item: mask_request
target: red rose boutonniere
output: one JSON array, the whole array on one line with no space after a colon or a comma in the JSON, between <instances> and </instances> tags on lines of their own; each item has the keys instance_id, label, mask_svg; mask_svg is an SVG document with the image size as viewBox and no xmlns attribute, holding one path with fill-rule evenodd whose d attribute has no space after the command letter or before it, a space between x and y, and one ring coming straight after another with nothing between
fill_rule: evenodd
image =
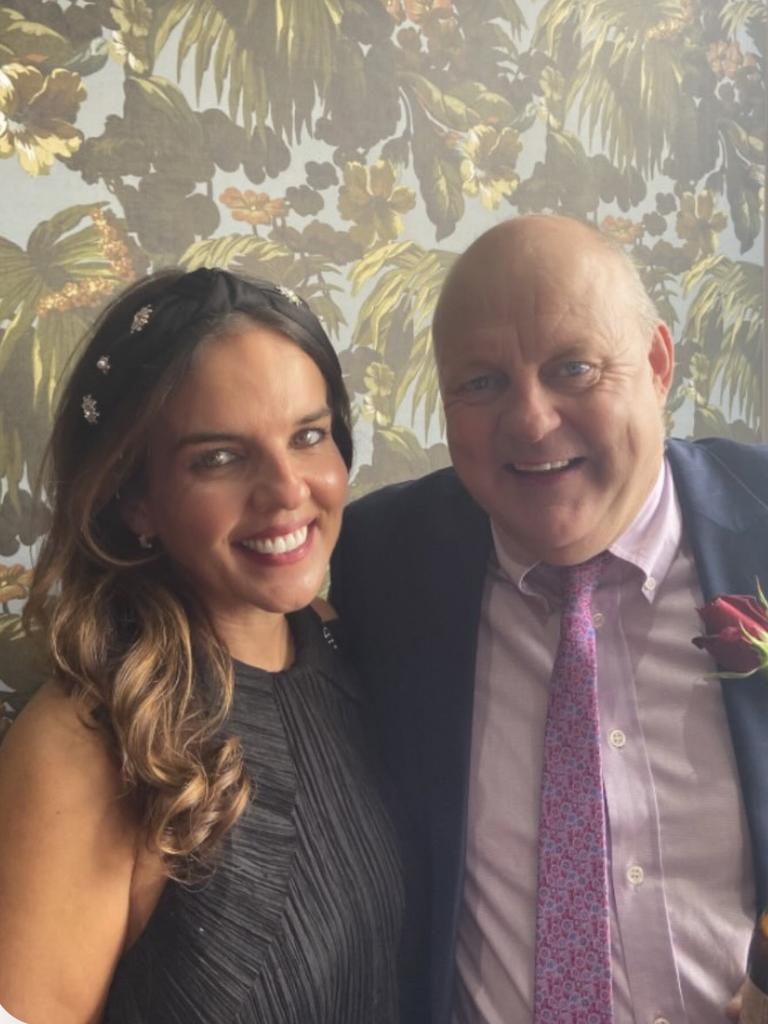
<instances>
[{"instance_id":1,"label":"red rose boutonniere","mask_svg":"<svg viewBox=\"0 0 768 1024\"><path fill-rule=\"evenodd\" d=\"M697 610L706 629L705 635L693 638L694 645L708 651L723 670L721 676L733 678L743 678L768 667L768 601L758 583L759 600L747 595L721 595Z\"/></svg>"}]
</instances>

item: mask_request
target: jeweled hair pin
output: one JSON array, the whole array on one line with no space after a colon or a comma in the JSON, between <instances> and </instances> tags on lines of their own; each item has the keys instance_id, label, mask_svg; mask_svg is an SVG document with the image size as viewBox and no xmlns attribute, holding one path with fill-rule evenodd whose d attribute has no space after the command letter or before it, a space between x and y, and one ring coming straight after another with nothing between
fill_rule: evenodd
<instances>
[{"instance_id":1,"label":"jeweled hair pin","mask_svg":"<svg viewBox=\"0 0 768 1024\"><path fill-rule=\"evenodd\" d=\"M97 424L99 419L100 414L96 400L91 394L87 394L82 397L81 405L82 413L84 418L88 424L93 425Z\"/></svg>"},{"instance_id":2,"label":"jeweled hair pin","mask_svg":"<svg viewBox=\"0 0 768 1024\"><path fill-rule=\"evenodd\" d=\"M276 286L277 291L292 304L298 306L302 304L302 300L293 290L281 285Z\"/></svg>"},{"instance_id":3,"label":"jeweled hair pin","mask_svg":"<svg viewBox=\"0 0 768 1024\"><path fill-rule=\"evenodd\" d=\"M150 320L153 310L152 305L145 305L136 312L131 322L130 331L131 334L140 332L146 327Z\"/></svg>"}]
</instances>

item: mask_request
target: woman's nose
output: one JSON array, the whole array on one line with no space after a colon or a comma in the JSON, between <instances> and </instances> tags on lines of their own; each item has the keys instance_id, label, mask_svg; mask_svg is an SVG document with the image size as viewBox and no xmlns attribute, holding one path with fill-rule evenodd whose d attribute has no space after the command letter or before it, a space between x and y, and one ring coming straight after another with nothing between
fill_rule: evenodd
<instances>
[{"instance_id":1,"label":"woman's nose","mask_svg":"<svg viewBox=\"0 0 768 1024\"><path fill-rule=\"evenodd\" d=\"M261 505L267 504L271 507L291 509L298 508L309 497L310 489L304 475L292 459L290 453L266 457L260 464L256 473L253 488L253 499Z\"/></svg>"}]
</instances>

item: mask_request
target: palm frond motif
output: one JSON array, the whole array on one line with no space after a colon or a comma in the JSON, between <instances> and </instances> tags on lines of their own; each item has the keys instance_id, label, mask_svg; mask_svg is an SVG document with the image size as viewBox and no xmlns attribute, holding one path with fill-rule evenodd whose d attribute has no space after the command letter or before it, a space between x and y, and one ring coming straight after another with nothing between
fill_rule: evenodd
<instances>
[{"instance_id":1,"label":"palm frond motif","mask_svg":"<svg viewBox=\"0 0 768 1024\"><path fill-rule=\"evenodd\" d=\"M225 6L212 0L173 0L161 13L153 29L152 38L155 54L160 52L175 29L182 26L178 44L177 73L194 53L194 75L198 96L206 75L211 72L219 100L226 94L230 116L236 121L239 116L248 131L255 124L262 127L269 120L276 131L290 140L311 124L317 98L325 95L335 62L343 10L341 0L248 0Z\"/></svg>"},{"instance_id":2,"label":"palm frond motif","mask_svg":"<svg viewBox=\"0 0 768 1024\"><path fill-rule=\"evenodd\" d=\"M749 29L753 26L764 25L768 17L768 10L762 0L725 0L719 15L721 24L726 37L736 37L742 30Z\"/></svg>"},{"instance_id":3,"label":"palm frond motif","mask_svg":"<svg viewBox=\"0 0 768 1024\"><path fill-rule=\"evenodd\" d=\"M709 365L709 391L716 394L718 390L728 403L729 415L736 409L749 426L756 427L760 416L764 321L761 267L746 261L734 261L720 254L699 262L683 277L683 289L686 294L693 293L683 334L688 343L701 350Z\"/></svg>"},{"instance_id":4,"label":"palm frond motif","mask_svg":"<svg viewBox=\"0 0 768 1024\"><path fill-rule=\"evenodd\" d=\"M26 469L30 480L35 479L42 440L48 435L52 408L69 358L103 302L137 274L119 222L98 203L68 207L37 226L30 235L25 249L6 238L0 238L0 325L4 325L0 346L0 476L4 476L15 494Z\"/></svg>"},{"instance_id":5,"label":"palm frond motif","mask_svg":"<svg viewBox=\"0 0 768 1024\"><path fill-rule=\"evenodd\" d=\"M441 286L457 254L442 250L426 250L411 241L379 246L365 255L353 268L350 277L354 295L375 278L373 286L361 306L352 341L352 346L366 346L378 352L395 373L394 406L395 411L409 397L413 425L418 409L422 409L424 429L428 430L439 403L439 388L431 347L431 322ZM406 335L407 345L401 342Z\"/></svg>"},{"instance_id":6,"label":"palm frond motif","mask_svg":"<svg viewBox=\"0 0 768 1024\"><path fill-rule=\"evenodd\" d=\"M336 335L346 322L342 311L333 295L343 289L327 279L338 274L338 267L328 259L318 255L303 254L298 255L286 245L256 236L236 234L222 237L202 240L191 245L179 261L188 271L204 266L225 268L257 278L263 278L296 291L312 308L330 335Z\"/></svg>"},{"instance_id":7,"label":"palm frond motif","mask_svg":"<svg viewBox=\"0 0 768 1024\"><path fill-rule=\"evenodd\" d=\"M536 26L535 43L551 56L556 65L576 64L566 99L566 108L577 105L579 124L586 124L591 140L596 136L610 159L623 171L632 166L649 176L660 167L670 139L676 130L684 97L685 49L683 31L692 22L692 8L688 0L650 0L644 4L628 3L624 0L585 0L577 5L565 0L548 0L541 12Z\"/></svg>"}]
</instances>

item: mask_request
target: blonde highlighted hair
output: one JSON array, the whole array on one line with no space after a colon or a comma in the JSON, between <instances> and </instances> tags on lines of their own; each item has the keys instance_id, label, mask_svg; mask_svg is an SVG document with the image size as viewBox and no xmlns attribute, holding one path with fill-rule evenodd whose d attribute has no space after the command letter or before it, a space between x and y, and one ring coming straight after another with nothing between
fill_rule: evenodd
<instances>
[{"instance_id":1,"label":"blonde highlighted hair","mask_svg":"<svg viewBox=\"0 0 768 1024\"><path fill-rule=\"evenodd\" d=\"M127 290L100 316L75 366L59 404L46 459L46 492L53 505L52 525L38 559L25 616L26 624L45 627L54 677L81 702L89 722L104 730L128 793L135 800L148 847L161 855L172 878L191 879L207 866L221 839L247 807L250 789L239 739L226 732L234 685L231 660L195 593L163 553L142 551L123 520L122 505L142 488L147 436L160 408L184 376L199 346L248 322L262 323L285 334L313 359L326 380L334 438L348 466L352 456L349 406L337 357L317 317L289 291L210 269L186 274L177 270L155 273ZM147 324L137 329L136 312L149 309ZM86 406L99 415L85 416Z\"/></svg>"}]
</instances>

